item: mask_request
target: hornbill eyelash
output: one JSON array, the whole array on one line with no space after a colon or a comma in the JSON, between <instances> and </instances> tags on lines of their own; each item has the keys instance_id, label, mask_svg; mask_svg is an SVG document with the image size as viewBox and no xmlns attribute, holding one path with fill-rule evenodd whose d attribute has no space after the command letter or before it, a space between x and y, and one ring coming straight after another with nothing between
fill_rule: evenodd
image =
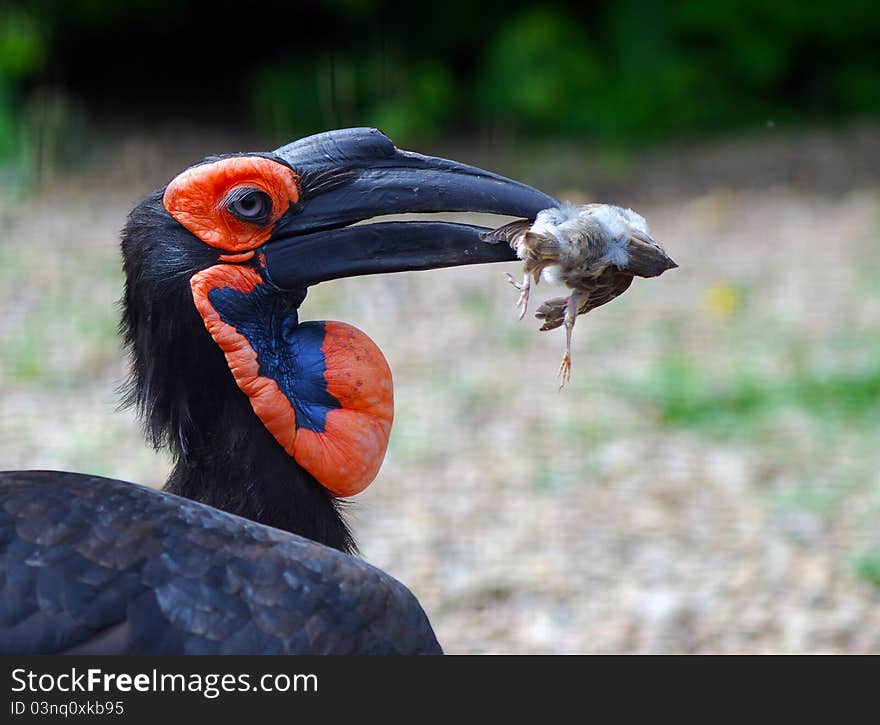
<instances>
[{"instance_id":1,"label":"hornbill eyelash","mask_svg":"<svg viewBox=\"0 0 880 725\"><path fill-rule=\"evenodd\" d=\"M300 180L300 203L304 202L313 197L330 191L351 182L357 178L359 171L355 169L331 169L320 171L308 170L301 173Z\"/></svg>"}]
</instances>

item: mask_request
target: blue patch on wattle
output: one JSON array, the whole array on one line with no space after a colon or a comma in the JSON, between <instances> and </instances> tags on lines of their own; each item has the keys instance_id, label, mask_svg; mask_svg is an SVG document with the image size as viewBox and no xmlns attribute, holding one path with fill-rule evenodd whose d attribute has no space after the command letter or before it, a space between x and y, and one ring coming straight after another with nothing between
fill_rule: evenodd
<instances>
[{"instance_id":1,"label":"blue patch on wattle","mask_svg":"<svg viewBox=\"0 0 880 725\"><path fill-rule=\"evenodd\" d=\"M250 293L244 293L229 287L213 289L208 293L209 300L223 321L232 326L245 337L257 355L260 375L274 380L295 410L297 427L320 433L324 433L327 412L342 407L338 400L327 391L325 378L326 362L321 349L325 338L325 325L321 322L307 322L299 325L296 310L291 311L277 295L268 293L263 286L258 286Z\"/></svg>"}]
</instances>

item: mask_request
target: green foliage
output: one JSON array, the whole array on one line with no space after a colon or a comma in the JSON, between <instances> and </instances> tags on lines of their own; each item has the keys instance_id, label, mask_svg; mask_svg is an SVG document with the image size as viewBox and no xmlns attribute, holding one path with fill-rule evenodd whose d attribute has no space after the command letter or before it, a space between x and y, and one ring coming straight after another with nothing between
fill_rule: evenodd
<instances>
[{"instance_id":1,"label":"green foliage","mask_svg":"<svg viewBox=\"0 0 880 725\"><path fill-rule=\"evenodd\" d=\"M433 137L441 132L457 110L457 98L455 81L446 67L437 61L427 60L413 66L396 79L395 90L386 99L378 101L369 111L370 124L385 129L404 138L422 138Z\"/></svg>"},{"instance_id":2,"label":"green foliage","mask_svg":"<svg viewBox=\"0 0 880 725\"><path fill-rule=\"evenodd\" d=\"M233 45L202 43L200 59L218 48L217 76L199 75L200 95L240 94L255 121L285 140L298 133L347 124L376 124L403 141L485 127L517 130L532 135L626 144L804 119L822 120L880 112L880 4L867 0L841 0L832 7L798 0L682 0L674 3L634 0L573 5L487 0L478 5L452 0L438 7L403 5L393 0L332 0L303 7L280 9L270 14L274 29L228 36ZM176 49L175 68L194 38L213 38L219 17L236 18L237 8L216 7L209 16L195 0L135 0L125 3L99 0L57 4L48 0L7 0L9 8L0 17L0 156L9 155L22 98L71 59L95 50L73 43L71 37L138 31L143 45L129 56L116 53L112 61L117 77L134 70L155 69L156 79L188 89L194 80L185 73L168 73L169 49Z\"/></svg>"},{"instance_id":3,"label":"green foliage","mask_svg":"<svg viewBox=\"0 0 880 725\"><path fill-rule=\"evenodd\" d=\"M476 111L480 116L499 118L545 132L571 132L590 126L590 97L602 86L602 70L595 50L590 39L567 14L542 7L516 15L502 27L490 45L475 101Z\"/></svg>"},{"instance_id":4,"label":"green foliage","mask_svg":"<svg viewBox=\"0 0 880 725\"><path fill-rule=\"evenodd\" d=\"M18 8L8 8L0 14L0 165L14 163L18 172L22 162L21 148L23 128L21 107L22 103L20 83L41 68L45 62L46 48L42 30L36 18Z\"/></svg>"},{"instance_id":5,"label":"green foliage","mask_svg":"<svg viewBox=\"0 0 880 725\"><path fill-rule=\"evenodd\" d=\"M14 154L17 147L19 131L18 117L15 111L15 105L12 100L10 88L0 82L0 161L7 159Z\"/></svg>"},{"instance_id":6,"label":"green foliage","mask_svg":"<svg viewBox=\"0 0 880 725\"><path fill-rule=\"evenodd\" d=\"M628 143L796 120L801 118L822 119L880 111L880 57L870 49L880 46L880 5L852 0L843 0L830 15L824 7L787 0L770 4L756 0L686 0L662 5L648 0L625 0L571 11L557 5L527 6L517 2L495 17L493 4L477 10L452 2L443 21L412 11L420 33L395 35L393 50L380 51L357 42L343 50L326 50L320 61L308 52L261 70L254 95L254 115L280 135L352 123L378 125L401 140L429 137L452 128L480 123L545 136ZM334 8L359 27L369 17L386 17L390 9L380 0L338 1ZM463 18L460 29L449 25L458 12ZM472 26L485 27L485 34L473 35Z\"/></svg>"},{"instance_id":7,"label":"green foliage","mask_svg":"<svg viewBox=\"0 0 880 725\"><path fill-rule=\"evenodd\" d=\"M853 562L853 567L855 574L858 578L875 587L880 588L880 547L875 547L858 555Z\"/></svg>"},{"instance_id":8,"label":"green foliage","mask_svg":"<svg viewBox=\"0 0 880 725\"><path fill-rule=\"evenodd\" d=\"M762 432L784 410L802 411L817 420L828 419L850 422L876 420L880 406L880 364L860 371L841 371L823 375L809 370L797 370L785 378L769 379L742 370L729 380L722 380L709 376L698 363L678 358L670 358L658 365L649 379L629 392L638 398L653 404L661 421L669 425L695 428L721 434Z\"/></svg>"},{"instance_id":9,"label":"green foliage","mask_svg":"<svg viewBox=\"0 0 880 725\"><path fill-rule=\"evenodd\" d=\"M0 77L8 81L23 78L40 69L45 61L46 48L42 30L36 18L20 10L12 9L0 15Z\"/></svg>"},{"instance_id":10,"label":"green foliage","mask_svg":"<svg viewBox=\"0 0 880 725\"><path fill-rule=\"evenodd\" d=\"M455 112L457 99L452 75L443 64L430 60L415 63L405 62L396 55L374 52L361 55L340 54L328 55L318 60L304 57L272 64L260 69L251 83L251 100L255 122L281 139L287 139L294 135L311 133L331 127L362 125L378 126L398 138L414 140L432 137L443 129Z\"/></svg>"},{"instance_id":11,"label":"green foliage","mask_svg":"<svg viewBox=\"0 0 880 725\"><path fill-rule=\"evenodd\" d=\"M592 22L551 6L514 15L496 35L487 52L479 93L486 106L523 129L558 135L635 140L719 130L773 119L779 122L805 115L816 117L880 110L880 61L873 49L880 43L880 5L853 1L840 3L830 15L824 6L786 0L775 4L751 0L689 0L661 5L647 0L627 0L610 4Z\"/></svg>"},{"instance_id":12,"label":"green foliage","mask_svg":"<svg viewBox=\"0 0 880 725\"><path fill-rule=\"evenodd\" d=\"M8 8L4 11L0 11L0 162L11 159L17 159L21 141L22 129L20 111L21 102L18 84L41 67L45 59L45 43L42 30L36 18L17 8Z\"/></svg>"},{"instance_id":13,"label":"green foliage","mask_svg":"<svg viewBox=\"0 0 880 725\"><path fill-rule=\"evenodd\" d=\"M284 62L263 68L254 79L251 85L250 105L256 121L271 132L282 130L289 133L291 137L316 132L323 124L323 118L318 69L309 69L306 73L293 62Z\"/></svg>"}]
</instances>

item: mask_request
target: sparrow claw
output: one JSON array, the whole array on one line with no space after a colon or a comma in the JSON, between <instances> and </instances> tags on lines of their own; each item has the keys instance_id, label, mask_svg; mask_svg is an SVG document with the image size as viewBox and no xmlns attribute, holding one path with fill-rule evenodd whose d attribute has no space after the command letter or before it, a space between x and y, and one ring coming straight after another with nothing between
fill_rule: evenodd
<instances>
[{"instance_id":1,"label":"sparrow claw","mask_svg":"<svg viewBox=\"0 0 880 725\"><path fill-rule=\"evenodd\" d=\"M558 373L560 383L559 386L559 391L570 381L571 375L571 356L567 351L563 357Z\"/></svg>"},{"instance_id":2,"label":"sparrow claw","mask_svg":"<svg viewBox=\"0 0 880 725\"><path fill-rule=\"evenodd\" d=\"M528 276L524 277L522 282L518 282L510 273L506 273L509 283L519 290L520 294L515 306L519 309L519 319L522 320L525 316L527 311L530 293L531 284Z\"/></svg>"}]
</instances>

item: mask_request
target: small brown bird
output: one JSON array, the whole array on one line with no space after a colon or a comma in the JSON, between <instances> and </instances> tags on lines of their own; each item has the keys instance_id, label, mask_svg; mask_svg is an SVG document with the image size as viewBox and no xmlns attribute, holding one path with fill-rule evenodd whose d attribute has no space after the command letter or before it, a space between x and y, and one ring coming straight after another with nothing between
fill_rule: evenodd
<instances>
[{"instance_id":1,"label":"small brown bird","mask_svg":"<svg viewBox=\"0 0 880 725\"><path fill-rule=\"evenodd\" d=\"M632 210L604 204L573 205L564 204L540 212L534 220L517 220L482 236L489 243L508 242L524 264L522 282L508 274L508 280L521 292L517 302L521 320L526 314L532 285L538 283L542 276L548 282L565 284L571 291L570 296L547 299L537 310L534 316L543 321L541 332L554 329L564 324L566 331L565 353L559 370L560 388L571 378L571 338L576 317L610 301L627 290L634 276L653 277L678 266L650 236L645 219Z\"/></svg>"}]
</instances>

